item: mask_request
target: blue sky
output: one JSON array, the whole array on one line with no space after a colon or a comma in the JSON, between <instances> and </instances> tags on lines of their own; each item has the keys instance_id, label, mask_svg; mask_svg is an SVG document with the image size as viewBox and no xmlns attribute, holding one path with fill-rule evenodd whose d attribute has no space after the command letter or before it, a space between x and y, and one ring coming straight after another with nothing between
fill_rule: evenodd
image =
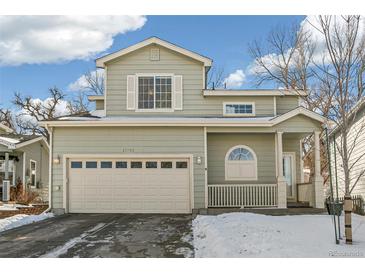
<instances>
[{"instance_id":1,"label":"blue sky","mask_svg":"<svg viewBox=\"0 0 365 274\"><path fill-rule=\"evenodd\" d=\"M94 57L115 51L133 44L152 36L156 36L212 58L215 66L224 67L226 76L240 69L244 71L252 60L248 53L248 43L256 39L264 38L271 29L279 25L289 25L303 20L305 16L149 16L139 29L117 34L113 33L106 38L95 37L109 41L101 42L102 46L97 46L93 53L85 57L76 56L52 61L52 57L48 56L53 49L47 52L54 42L62 47L62 41L56 41L44 42L44 35L39 37L39 43L30 47L37 47L39 56L36 62L42 64L31 64L34 60L26 61L29 56L15 66L9 61L18 57L9 57L7 62L0 62L0 107L9 107L14 93L19 92L24 95L30 95L34 98L46 99L49 87L57 86L71 97L74 93L68 90L68 85L75 81L86 71L95 69ZM18 19L13 23L5 22L18 30L25 27L24 36L30 35L25 32L32 28L32 24L26 23L20 24ZM21 31L17 38L11 37L10 30L5 36L9 41L22 40ZM247 88L253 87L250 77L246 77L245 81L242 87ZM48 27L47 20L37 24L38 32L41 27ZM12 54L2 51L0 46L0 60ZM46 61L42 61L42 46L46 46L45 57ZM75 46L83 42L70 40ZM37 55L29 50L30 55ZM90 38L91 44L94 38ZM111 46L105 46L108 42ZM85 48L89 47L87 42Z\"/></svg>"}]
</instances>

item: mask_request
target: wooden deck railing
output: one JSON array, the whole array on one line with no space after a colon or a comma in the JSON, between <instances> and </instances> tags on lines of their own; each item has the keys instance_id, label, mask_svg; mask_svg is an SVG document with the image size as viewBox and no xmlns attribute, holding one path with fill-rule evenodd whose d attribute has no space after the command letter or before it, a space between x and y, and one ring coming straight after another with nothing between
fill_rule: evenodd
<instances>
[{"instance_id":1,"label":"wooden deck railing","mask_svg":"<svg viewBox=\"0 0 365 274\"><path fill-rule=\"evenodd\" d=\"M221 185L208 185L208 206L211 207L273 207L277 206L277 184L244 184L240 185L236 184L223 184Z\"/></svg>"}]
</instances>

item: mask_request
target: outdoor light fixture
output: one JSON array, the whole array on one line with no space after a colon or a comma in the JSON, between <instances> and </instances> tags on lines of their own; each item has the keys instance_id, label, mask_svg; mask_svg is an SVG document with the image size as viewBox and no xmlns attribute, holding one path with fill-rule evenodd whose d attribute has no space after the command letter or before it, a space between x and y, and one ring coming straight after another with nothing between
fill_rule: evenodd
<instances>
[{"instance_id":1,"label":"outdoor light fixture","mask_svg":"<svg viewBox=\"0 0 365 274\"><path fill-rule=\"evenodd\" d=\"M202 162L202 158L200 156L198 157L197 158L197 164L199 164L199 166Z\"/></svg>"},{"instance_id":2,"label":"outdoor light fixture","mask_svg":"<svg viewBox=\"0 0 365 274\"><path fill-rule=\"evenodd\" d=\"M60 157L58 154L56 159L55 157L53 160L53 164L60 164Z\"/></svg>"}]
</instances>

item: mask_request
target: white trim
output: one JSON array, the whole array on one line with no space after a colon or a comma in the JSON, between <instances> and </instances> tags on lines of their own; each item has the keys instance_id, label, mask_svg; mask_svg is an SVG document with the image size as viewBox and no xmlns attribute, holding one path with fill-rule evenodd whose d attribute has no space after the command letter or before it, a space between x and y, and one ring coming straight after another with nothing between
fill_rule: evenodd
<instances>
[{"instance_id":1,"label":"white trim","mask_svg":"<svg viewBox=\"0 0 365 274\"><path fill-rule=\"evenodd\" d=\"M303 154L303 150L302 146L303 142L302 140L299 140L299 144L300 146L299 150L300 158L299 157L300 161L300 183L304 183L304 165Z\"/></svg>"},{"instance_id":2,"label":"white trim","mask_svg":"<svg viewBox=\"0 0 365 274\"><path fill-rule=\"evenodd\" d=\"M275 144L274 142L275 152L275 165L276 179L278 176L278 151L277 142L278 142L277 138L277 134L274 134L274 140Z\"/></svg>"},{"instance_id":3,"label":"white trim","mask_svg":"<svg viewBox=\"0 0 365 274\"><path fill-rule=\"evenodd\" d=\"M305 109L303 107L299 107L280 116L273 118L268 117L267 119L255 118L249 119L251 118L208 118L194 117L190 118L182 117L175 117L167 119L164 117L153 117L155 118L137 117L117 120L109 119L81 120L77 121L67 120L43 121L39 123L42 126L57 126L68 127L99 126L103 127L110 126L164 126L188 126L193 127L195 126L200 127L204 126L227 127L271 127L288 119L300 114L316 120L321 123L325 123L326 119L320 115Z\"/></svg>"},{"instance_id":4,"label":"white trim","mask_svg":"<svg viewBox=\"0 0 365 274\"><path fill-rule=\"evenodd\" d=\"M167 159L171 158L173 159L180 158L184 158L189 159L190 177L190 213L194 207L194 154L152 154L154 153L148 154L118 154L64 154L63 157L63 208L65 209L65 213L69 213L68 196L68 173L67 175L68 169L68 161L73 158L76 159L99 158L111 159L118 158L132 159L149 158L158 158Z\"/></svg>"},{"instance_id":5,"label":"white trim","mask_svg":"<svg viewBox=\"0 0 365 274\"><path fill-rule=\"evenodd\" d=\"M9 150L17 149L16 148L16 143L13 143L3 139L3 138L0 137L0 145L6 146Z\"/></svg>"},{"instance_id":6,"label":"white trim","mask_svg":"<svg viewBox=\"0 0 365 274\"><path fill-rule=\"evenodd\" d=\"M104 105L105 117L107 114L106 102L107 100L106 101L107 95L107 81L108 77L107 76L108 72L107 67L105 67L104 78L104 97L105 97L104 101Z\"/></svg>"},{"instance_id":7,"label":"white trim","mask_svg":"<svg viewBox=\"0 0 365 274\"><path fill-rule=\"evenodd\" d=\"M48 209L46 210L50 210L53 207L52 202L52 194L53 188L52 190L53 185L52 178L53 158L53 128L48 128L48 127L46 128L49 133L50 142L49 149L49 174L48 190L49 194L48 201Z\"/></svg>"},{"instance_id":8,"label":"white trim","mask_svg":"<svg viewBox=\"0 0 365 274\"><path fill-rule=\"evenodd\" d=\"M299 114L301 114L308 117L321 123L325 123L326 122L326 118L314 112L308 110L303 107L298 107L294 109L273 119L270 120L274 122L275 125L282 122Z\"/></svg>"},{"instance_id":9,"label":"white trim","mask_svg":"<svg viewBox=\"0 0 365 274\"><path fill-rule=\"evenodd\" d=\"M242 101L238 102L223 102L223 116L232 117L251 117L256 116L255 102L247 102ZM228 105L251 105L252 107L252 113L226 113L226 106Z\"/></svg>"},{"instance_id":10,"label":"white trim","mask_svg":"<svg viewBox=\"0 0 365 274\"><path fill-rule=\"evenodd\" d=\"M48 142L47 142L45 137L41 136L36 138L17 144L16 147L16 149L22 148L23 147L34 143L39 141L43 141L46 145L46 146L49 151L49 146Z\"/></svg>"},{"instance_id":11,"label":"white trim","mask_svg":"<svg viewBox=\"0 0 365 274\"><path fill-rule=\"evenodd\" d=\"M26 169L26 152L23 152L23 159L22 159L23 161L22 166L23 170L22 179L23 187L23 191L22 189L23 195L26 191L26 187L27 185L25 177Z\"/></svg>"},{"instance_id":12,"label":"white trim","mask_svg":"<svg viewBox=\"0 0 365 274\"><path fill-rule=\"evenodd\" d=\"M307 92L303 91L281 90L257 90L259 89L251 90L238 90L216 89L214 90L210 89L203 89L203 96L256 96L307 96Z\"/></svg>"},{"instance_id":13,"label":"white trim","mask_svg":"<svg viewBox=\"0 0 365 274\"><path fill-rule=\"evenodd\" d=\"M174 98L175 100L174 91L174 79L175 75L172 73L136 73L135 76L135 109L134 107L135 112L174 112L174 103L175 105ZM138 81L139 77L153 77L154 79L154 108L152 109L140 109L139 106L139 85ZM155 81L156 81L156 77L171 77L171 108L156 108L156 89L155 91L156 86Z\"/></svg>"},{"instance_id":14,"label":"white trim","mask_svg":"<svg viewBox=\"0 0 365 274\"><path fill-rule=\"evenodd\" d=\"M87 96L87 99L90 101L100 101L105 99L105 96L103 95L91 95Z\"/></svg>"},{"instance_id":15,"label":"white trim","mask_svg":"<svg viewBox=\"0 0 365 274\"><path fill-rule=\"evenodd\" d=\"M287 198L292 200L294 199L295 201L296 197L296 186L297 182L296 173L296 153L294 152L283 152L283 159L286 155L291 157L292 159L292 177L293 182L292 183L292 196L288 196L288 191L287 194ZM284 169L284 166L283 167Z\"/></svg>"},{"instance_id":16,"label":"white trim","mask_svg":"<svg viewBox=\"0 0 365 274\"><path fill-rule=\"evenodd\" d=\"M273 96L273 110L274 114L273 112L274 116L277 116L277 107L276 96Z\"/></svg>"},{"instance_id":17,"label":"white trim","mask_svg":"<svg viewBox=\"0 0 365 274\"><path fill-rule=\"evenodd\" d=\"M204 171L205 189L205 208L208 208L208 164L207 147L207 130L205 126L204 129Z\"/></svg>"},{"instance_id":18,"label":"white trim","mask_svg":"<svg viewBox=\"0 0 365 274\"><path fill-rule=\"evenodd\" d=\"M152 44L156 44L189 57L196 60L202 62L206 66L212 66L212 60L206 57L193 52L163 40L156 37L152 37L143 41L123 49L108 55L96 59L96 66L100 68L105 67L105 63L137 50L144 47Z\"/></svg>"},{"instance_id":19,"label":"white trim","mask_svg":"<svg viewBox=\"0 0 365 274\"><path fill-rule=\"evenodd\" d=\"M5 132L9 133L13 133L14 131L14 130L5 125L1 123L0 124L0 128L4 130Z\"/></svg>"},{"instance_id":20,"label":"white trim","mask_svg":"<svg viewBox=\"0 0 365 274\"><path fill-rule=\"evenodd\" d=\"M30 159L29 162L30 178L30 187L32 188L36 188L37 184L37 161L32 159ZM35 163L35 177L34 186L32 183L32 162Z\"/></svg>"},{"instance_id":21,"label":"white trim","mask_svg":"<svg viewBox=\"0 0 365 274\"><path fill-rule=\"evenodd\" d=\"M257 171L258 163L257 156L253 149L245 145L237 145L235 146L230 148L226 154L225 157L225 180L228 181L254 181L258 179L258 169ZM227 176L228 162L229 161L228 158L231 152L238 148L243 148L248 150L253 155L254 159L254 160L234 161L235 162L250 163L254 163L255 165L255 175L253 178L249 178L245 177L239 178L234 179Z\"/></svg>"},{"instance_id":22,"label":"white trim","mask_svg":"<svg viewBox=\"0 0 365 274\"><path fill-rule=\"evenodd\" d=\"M203 78L202 76L203 82L202 89L206 89L207 88L206 85L206 76L205 67L202 67L202 72L203 76L202 74Z\"/></svg>"}]
</instances>

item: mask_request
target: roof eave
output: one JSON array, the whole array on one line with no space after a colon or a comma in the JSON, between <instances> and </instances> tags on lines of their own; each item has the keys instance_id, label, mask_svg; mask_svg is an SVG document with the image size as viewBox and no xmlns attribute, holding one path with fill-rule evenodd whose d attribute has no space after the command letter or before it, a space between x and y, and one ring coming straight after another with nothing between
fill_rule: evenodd
<instances>
[{"instance_id":1,"label":"roof eave","mask_svg":"<svg viewBox=\"0 0 365 274\"><path fill-rule=\"evenodd\" d=\"M109 62L115 59L134 51L144 47L152 44L156 44L180 53L191 58L203 63L205 67L210 67L213 61L209 58L196 53L171 43L163 40L156 37L152 37L138 43L105 56L99 58L95 60L97 68L105 68L107 62Z\"/></svg>"}]
</instances>

